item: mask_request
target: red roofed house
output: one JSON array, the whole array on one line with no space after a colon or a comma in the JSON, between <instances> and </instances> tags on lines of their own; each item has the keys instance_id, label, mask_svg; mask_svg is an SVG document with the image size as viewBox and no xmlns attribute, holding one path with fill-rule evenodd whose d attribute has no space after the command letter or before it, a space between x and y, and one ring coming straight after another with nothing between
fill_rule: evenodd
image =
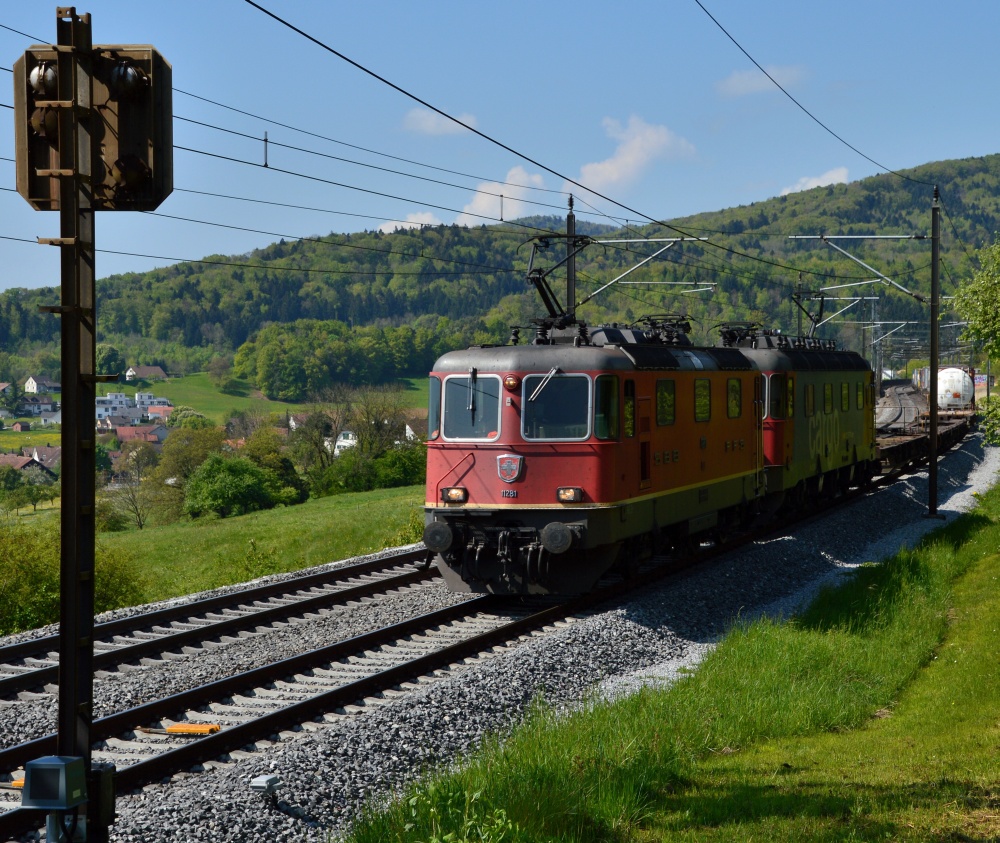
<instances>
[{"instance_id":1,"label":"red roofed house","mask_svg":"<svg viewBox=\"0 0 1000 843\"><path fill-rule=\"evenodd\" d=\"M119 427L115 429L115 434L120 444L135 440L151 442L158 445L164 441L168 433L168 429L163 425L156 424L154 425L148 425L129 427Z\"/></svg>"}]
</instances>

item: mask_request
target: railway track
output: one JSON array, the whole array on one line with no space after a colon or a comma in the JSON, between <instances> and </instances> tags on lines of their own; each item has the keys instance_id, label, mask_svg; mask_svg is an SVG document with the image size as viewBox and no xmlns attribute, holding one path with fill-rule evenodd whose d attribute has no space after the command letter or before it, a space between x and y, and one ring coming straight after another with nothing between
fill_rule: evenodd
<instances>
[{"instance_id":1,"label":"railway track","mask_svg":"<svg viewBox=\"0 0 1000 843\"><path fill-rule=\"evenodd\" d=\"M494 597L479 597L361 635L97 719L92 729L94 761L111 761L118 769L116 785L119 794L132 791L148 783L266 751L277 734L322 727L322 721L334 721L358 705L403 693L435 674L498 649L502 651L530 632L576 619L587 607L663 576L663 572L647 569L639 578L606 586L579 599L530 611L526 605L511 611L511 604ZM311 576L267 585L279 591L265 599L260 593L252 603L275 602L266 609L257 606L243 618L245 635L263 620L262 610L293 611L282 596L294 588L299 592L298 610L302 617L315 610L313 588L327 589ZM55 751L55 735L50 735L0 751L0 779L15 779L26 761ZM41 815L16 808L0 814L0 840L36 828ZM229 605L203 605L206 615L227 615L218 622L228 623L253 591L225 596ZM149 616L129 619L115 634L126 643L118 658L139 642L126 642L151 625ZM740 542L701 549L699 561L734 549ZM394 558L395 567L412 567L404 576L433 575L412 569L421 552L404 560ZM373 572L351 567L316 576L330 578L331 574L367 577ZM0 792L0 807L17 805L17 794ZM53 639L34 639L35 654L50 645ZM334 592L357 599L356 584ZM194 603L168 609L189 617ZM391 577L373 584L375 590L393 588ZM204 640L233 634L215 629ZM173 641L168 634L155 645L165 653L164 641ZM157 623L185 624L180 616ZM101 624L101 635L115 627ZM374 565L384 568L388 561L382 560Z\"/></svg>"},{"instance_id":2,"label":"railway track","mask_svg":"<svg viewBox=\"0 0 1000 843\"><path fill-rule=\"evenodd\" d=\"M119 794L212 762L266 750L273 735L298 730L318 719L334 719L352 711L351 706L405 691L407 683L419 684L422 678L510 644L529 632L572 621L572 610L617 593L621 586L566 604L511 607L510 602L493 596L479 597L346 640L294 656L96 720L92 726L93 760L116 764L116 788ZM0 769L8 780L19 780L26 761L56 752L55 734L0 750ZM16 794L7 789L9 811L0 815L0 836L22 834L37 825L40 814L15 807Z\"/></svg>"},{"instance_id":3,"label":"railway track","mask_svg":"<svg viewBox=\"0 0 1000 843\"><path fill-rule=\"evenodd\" d=\"M418 550L307 575L263 584L248 589L174 605L95 626L94 664L97 671L106 671L152 659L168 659L216 641L225 636L256 634L262 627L310 615L382 592L437 577L436 571L416 567L426 555ZM59 635L49 635L0 647L0 699L24 698L38 688L46 694L57 692Z\"/></svg>"}]
</instances>

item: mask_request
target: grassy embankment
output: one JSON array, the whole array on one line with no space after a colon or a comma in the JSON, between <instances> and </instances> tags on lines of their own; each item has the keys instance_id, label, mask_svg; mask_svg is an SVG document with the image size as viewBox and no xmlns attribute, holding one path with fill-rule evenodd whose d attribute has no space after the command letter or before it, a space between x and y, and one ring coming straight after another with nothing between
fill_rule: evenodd
<instances>
[{"instance_id":1,"label":"grassy embankment","mask_svg":"<svg viewBox=\"0 0 1000 843\"><path fill-rule=\"evenodd\" d=\"M414 789L388 813L374 816L356 830L355 843L398 841L700 841L999 840L1000 830L1000 489L983 496L980 508L926 539L919 549L860 569L847 585L823 594L805 615L785 624L764 620L735 628L694 674L667 690L649 690L615 704L596 702L570 717L557 717L541 708L505 743L491 742L462 769Z\"/></svg>"},{"instance_id":2,"label":"grassy embankment","mask_svg":"<svg viewBox=\"0 0 1000 843\"><path fill-rule=\"evenodd\" d=\"M415 541L412 524L419 521L422 527L422 487L406 487L314 499L294 507L283 507L232 518L191 521L121 533L102 534L98 542L114 553L124 553L135 559L141 572L143 598L147 602L244 581L267 574L287 572Z\"/></svg>"}]
</instances>

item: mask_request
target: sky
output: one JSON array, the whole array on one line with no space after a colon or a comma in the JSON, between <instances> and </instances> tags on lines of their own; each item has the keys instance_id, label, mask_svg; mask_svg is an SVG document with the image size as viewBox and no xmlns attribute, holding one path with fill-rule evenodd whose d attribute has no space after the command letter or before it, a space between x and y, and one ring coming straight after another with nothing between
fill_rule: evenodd
<instances>
[{"instance_id":1,"label":"sky","mask_svg":"<svg viewBox=\"0 0 1000 843\"><path fill-rule=\"evenodd\" d=\"M664 220L766 200L781 194L944 160L1000 153L996 33L1000 31L1000 4L993 0L839 0L838 4L782 0L637 0L631 3L444 0L369 3L304 0L255 0L264 8L316 39L311 41L243 0L172 0L168 3L83 0L75 10L91 15L94 44L152 44L172 64L175 190L154 213L103 212L96 215L97 278L214 255L240 255L278 240L419 224L486 224L532 214L563 214L571 191L579 220L622 222L644 217ZM56 3L0 1L0 289L58 285L59 249L36 244L36 238L58 236L58 213L34 211L15 191L12 63L33 44L56 41ZM431 111L406 93L462 121L485 138Z\"/></svg>"}]
</instances>

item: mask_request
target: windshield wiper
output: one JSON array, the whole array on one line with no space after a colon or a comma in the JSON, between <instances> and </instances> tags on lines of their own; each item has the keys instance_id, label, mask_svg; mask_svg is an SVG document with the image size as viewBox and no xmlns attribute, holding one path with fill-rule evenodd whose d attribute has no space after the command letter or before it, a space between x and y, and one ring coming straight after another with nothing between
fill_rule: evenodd
<instances>
[{"instance_id":1,"label":"windshield wiper","mask_svg":"<svg viewBox=\"0 0 1000 843\"><path fill-rule=\"evenodd\" d=\"M535 401L536 399L547 385L555 374L559 371L559 367L553 367L543 378L539 384L528 398L529 403Z\"/></svg>"}]
</instances>

